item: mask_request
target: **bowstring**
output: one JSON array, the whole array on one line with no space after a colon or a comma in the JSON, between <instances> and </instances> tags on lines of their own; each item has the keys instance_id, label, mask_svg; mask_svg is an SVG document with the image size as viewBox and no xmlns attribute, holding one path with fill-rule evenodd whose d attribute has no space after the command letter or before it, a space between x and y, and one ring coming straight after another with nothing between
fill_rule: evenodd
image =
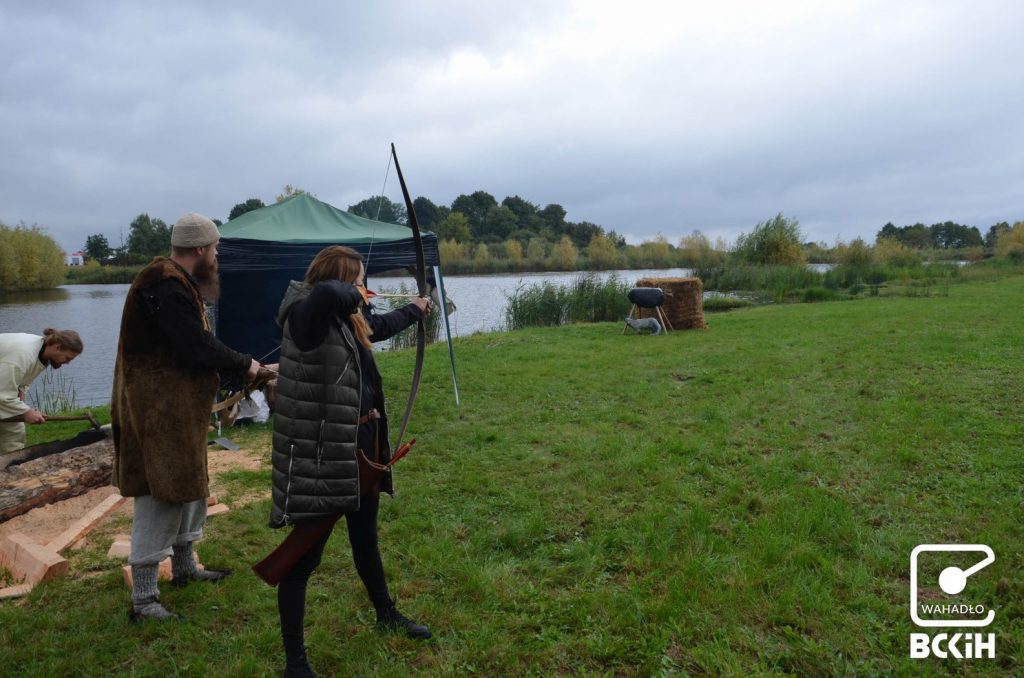
<instances>
[{"instance_id":1,"label":"bowstring","mask_svg":"<svg viewBox=\"0 0 1024 678\"><path fill-rule=\"evenodd\" d=\"M364 264L364 266L368 271L373 248L375 241L375 234L377 223L379 223L379 216L385 196L386 187L392 161L392 157L389 152L387 165L381 191L378 200L377 210L374 219L374 225L371 234L371 241Z\"/></svg>"}]
</instances>

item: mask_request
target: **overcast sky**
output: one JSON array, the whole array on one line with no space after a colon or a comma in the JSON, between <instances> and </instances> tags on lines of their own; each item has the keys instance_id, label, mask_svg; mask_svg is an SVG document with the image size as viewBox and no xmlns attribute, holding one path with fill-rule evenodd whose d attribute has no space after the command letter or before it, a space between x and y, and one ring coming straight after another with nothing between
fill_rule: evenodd
<instances>
[{"instance_id":1,"label":"overcast sky","mask_svg":"<svg viewBox=\"0 0 1024 678\"><path fill-rule=\"evenodd\" d=\"M539 205L562 204L570 221L591 221L637 242L663 233L672 243L696 229L729 241L779 212L797 219L809 240L872 239L882 225L952 220L986 229L994 223L1024 219L1024 71L1020 43L1024 4L1016 0L622 2L484 1L186 2L4 2L0 11L0 222L39 224L67 250L81 249L88 234L102 233L117 247L134 217L143 212L171 223L188 210L225 220L233 205L255 196L270 204L288 183L342 208L382 191L390 142L395 141L411 193L447 205L460 194L484 189L500 200L513 194ZM392 170L384 193L400 202L400 190Z\"/></svg>"}]
</instances>

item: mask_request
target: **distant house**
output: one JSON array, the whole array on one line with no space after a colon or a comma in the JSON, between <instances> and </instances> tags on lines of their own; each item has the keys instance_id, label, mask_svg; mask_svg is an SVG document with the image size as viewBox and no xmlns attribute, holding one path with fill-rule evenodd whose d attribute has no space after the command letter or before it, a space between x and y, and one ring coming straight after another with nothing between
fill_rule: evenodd
<instances>
[{"instance_id":1,"label":"distant house","mask_svg":"<svg viewBox=\"0 0 1024 678\"><path fill-rule=\"evenodd\" d=\"M84 265L85 252L81 251L77 251L70 254L66 254L66 265L71 266L80 266Z\"/></svg>"}]
</instances>

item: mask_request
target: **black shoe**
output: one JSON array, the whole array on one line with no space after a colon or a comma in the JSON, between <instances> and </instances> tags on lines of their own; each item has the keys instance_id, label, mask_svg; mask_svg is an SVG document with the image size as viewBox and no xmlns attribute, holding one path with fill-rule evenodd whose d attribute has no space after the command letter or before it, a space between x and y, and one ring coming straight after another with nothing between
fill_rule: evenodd
<instances>
[{"instance_id":1,"label":"black shoe","mask_svg":"<svg viewBox=\"0 0 1024 678\"><path fill-rule=\"evenodd\" d=\"M183 587L193 581L200 581L217 582L230 576L233 572L229 569L220 570L202 569L198 569L190 575L173 577L171 581L171 585L177 587Z\"/></svg>"},{"instance_id":2,"label":"black shoe","mask_svg":"<svg viewBox=\"0 0 1024 678\"><path fill-rule=\"evenodd\" d=\"M307 662L304 659L301 664L295 663L287 663L284 672L284 678L317 678L317 674L313 671Z\"/></svg>"},{"instance_id":3,"label":"black shoe","mask_svg":"<svg viewBox=\"0 0 1024 678\"><path fill-rule=\"evenodd\" d=\"M388 631L396 631L403 630L410 638L423 640L431 638L432 634L427 626L419 624L409 619L397 610L394 604L378 612L377 624L378 628Z\"/></svg>"},{"instance_id":4,"label":"black shoe","mask_svg":"<svg viewBox=\"0 0 1024 678\"><path fill-rule=\"evenodd\" d=\"M157 599L154 598L146 602L131 606L128 613L129 621L134 624L142 623L147 620L164 621L182 620L181 615L171 612L161 605Z\"/></svg>"},{"instance_id":5,"label":"black shoe","mask_svg":"<svg viewBox=\"0 0 1024 678\"><path fill-rule=\"evenodd\" d=\"M300 653L294 653L290 655L286 652L286 664L284 672L284 678L317 678L317 674L312 669L309 665L305 649L304 647Z\"/></svg>"}]
</instances>

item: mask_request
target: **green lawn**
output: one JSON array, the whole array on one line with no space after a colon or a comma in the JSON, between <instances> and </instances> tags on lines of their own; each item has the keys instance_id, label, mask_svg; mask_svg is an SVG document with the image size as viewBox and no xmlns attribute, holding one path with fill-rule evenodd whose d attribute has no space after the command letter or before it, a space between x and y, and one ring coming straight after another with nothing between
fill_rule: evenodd
<instances>
[{"instance_id":1,"label":"green lawn","mask_svg":"<svg viewBox=\"0 0 1024 678\"><path fill-rule=\"evenodd\" d=\"M425 644L377 633L343 533L336 535L310 588L307 638L312 666L324 675L945 675L1008 676L1024 673L1024 461L1021 456L1024 277L951 286L947 297L892 298L748 308L709 317L710 329L650 337L621 334L618 324L581 325L475 336L457 341L462 408L455 411L445 347L432 346L410 430L421 442L396 471L397 496L381 509L382 549L393 592L409 615L430 624L437 638ZM0 604L0 675L276 675L282 665L274 592L247 570L283 536L267 528L268 500L211 519L200 553L205 563L234 565L239 574L216 587L164 590L164 603L187 616L187 623L133 627L125 620L128 601L117 563L105 559L109 538L71 556L72 577L40 586L26 599ZM972 577L967 594L995 610L996 660L909 659L909 558L921 543L987 543L997 561ZM382 355L393 416L400 415L411 370L412 352ZM267 470L231 473L227 500L270 484ZM266 426L231 435L269 458Z\"/></svg>"}]
</instances>

